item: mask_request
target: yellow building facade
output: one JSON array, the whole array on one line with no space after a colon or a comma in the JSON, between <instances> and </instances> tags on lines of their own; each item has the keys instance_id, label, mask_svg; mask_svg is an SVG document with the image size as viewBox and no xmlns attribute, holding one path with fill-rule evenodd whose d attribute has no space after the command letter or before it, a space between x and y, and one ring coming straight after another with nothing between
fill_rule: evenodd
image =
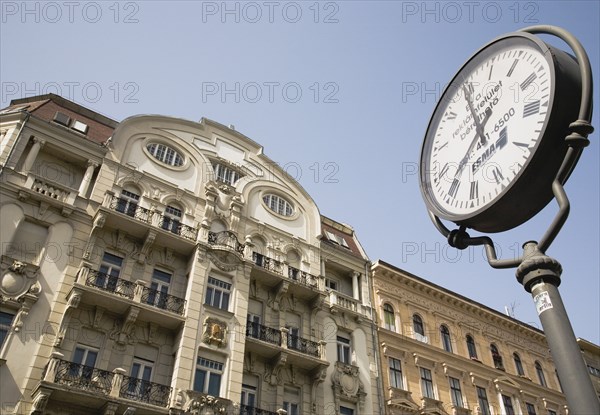
<instances>
[{"instance_id":1,"label":"yellow building facade","mask_svg":"<svg viewBox=\"0 0 600 415\"><path fill-rule=\"evenodd\" d=\"M385 408L387 415L413 414L550 415L567 414L566 401L561 389L543 332L535 328L384 262L378 260L372 267L374 299L379 318L378 328Z\"/></svg>"}]
</instances>

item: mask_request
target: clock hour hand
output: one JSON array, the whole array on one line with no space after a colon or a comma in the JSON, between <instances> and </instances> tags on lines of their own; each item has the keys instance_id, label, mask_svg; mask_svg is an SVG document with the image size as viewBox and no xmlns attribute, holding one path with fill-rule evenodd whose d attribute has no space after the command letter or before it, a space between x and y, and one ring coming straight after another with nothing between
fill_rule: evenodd
<instances>
[{"instance_id":1,"label":"clock hour hand","mask_svg":"<svg viewBox=\"0 0 600 415\"><path fill-rule=\"evenodd\" d=\"M469 109L473 117L475 123L477 135L475 139L476 142L477 136L481 139L481 144L485 146L486 140L484 130L485 125L489 119L492 113L491 108L486 109L484 118L480 123L476 112L473 106L471 93L465 84L463 86L463 90L465 94L465 98L467 102ZM470 84L471 89L472 89L472 85ZM472 142L470 149L473 145Z\"/></svg>"}]
</instances>

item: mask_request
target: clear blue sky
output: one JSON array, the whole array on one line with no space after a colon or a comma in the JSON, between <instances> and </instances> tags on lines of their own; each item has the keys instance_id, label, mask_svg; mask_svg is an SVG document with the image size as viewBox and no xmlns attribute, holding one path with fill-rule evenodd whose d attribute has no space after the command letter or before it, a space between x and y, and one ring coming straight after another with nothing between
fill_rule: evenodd
<instances>
[{"instance_id":1,"label":"clear blue sky","mask_svg":"<svg viewBox=\"0 0 600 415\"><path fill-rule=\"evenodd\" d=\"M561 25L578 37L588 51L596 77L594 99L598 101L600 10L598 1L491 1L425 2L421 1L193 2L41 2L1 1L0 53L1 107L18 97L55 92L119 121L134 114L155 113L197 120L204 116L235 128L264 146L266 154L286 168L313 197L323 214L353 226L372 260L381 259L498 310L512 305L517 318L540 327L531 298L515 280L514 270L494 270L485 262L481 248L459 252L449 247L428 220L418 187L417 165L424 132L441 90L468 57L496 36L535 24ZM548 253L558 259L565 269L560 289L577 336L600 344L599 273L599 136L596 132L566 188L572 203L571 217ZM528 224L494 237L502 257L514 256L526 240L539 239L556 210L554 203ZM592 123L600 130L597 109Z\"/></svg>"}]
</instances>

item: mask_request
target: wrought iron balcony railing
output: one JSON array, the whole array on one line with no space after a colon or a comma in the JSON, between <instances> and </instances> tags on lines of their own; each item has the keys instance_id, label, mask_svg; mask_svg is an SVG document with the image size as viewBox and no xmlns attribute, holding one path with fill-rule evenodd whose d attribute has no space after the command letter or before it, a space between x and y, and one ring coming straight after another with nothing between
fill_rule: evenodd
<instances>
[{"instance_id":1,"label":"wrought iron balcony railing","mask_svg":"<svg viewBox=\"0 0 600 415\"><path fill-rule=\"evenodd\" d=\"M247 321L246 336L273 344L281 347L281 339L282 337L281 332L282 331L265 326L258 323Z\"/></svg>"},{"instance_id":2,"label":"wrought iron balcony railing","mask_svg":"<svg viewBox=\"0 0 600 415\"><path fill-rule=\"evenodd\" d=\"M63 360L59 360L56 369L56 374L54 378L54 383L69 386L81 390L104 394L110 394L114 373L75 363Z\"/></svg>"},{"instance_id":3,"label":"wrought iron balcony railing","mask_svg":"<svg viewBox=\"0 0 600 415\"><path fill-rule=\"evenodd\" d=\"M163 229L187 239L194 241L196 241L197 237L197 229L190 226L184 224L173 218L161 214L158 226Z\"/></svg>"},{"instance_id":4,"label":"wrought iron balcony railing","mask_svg":"<svg viewBox=\"0 0 600 415\"><path fill-rule=\"evenodd\" d=\"M127 399L146 403L157 406L166 407L168 406L170 396L172 388L168 386L146 381L128 376L123 376L123 380L121 384L119 396Z\"/></svg>"},{"instance_id":5,"label":"wrought iron balcony railing","mask_svg":"<svg viewBox=\"0 0 600 415\"><path fill-rule=\"evenodd\" d=\"M160 291L143 286L141 298L141 302L155 307L161 309L175 313L180 315L184 315L186 300Z\"/></svg>"},{"instance_id":6,"label":"wrought iron balcony railing","mask_svg":"<svg viewBox=\"0 0 600 415\"><path fill-rule=\"evenodd\" d=\"M208 244L215 247L224 247L236 252L243 256L244 254L245 245L240 243L234 233L230 231L214 232L210 231L208 234Z\"/></svg>"},{"instance_id":7,"label":"wrought iron balcony railing","mask_svg":"<svg viewBox=\"0 0 600 415\"><path fill-rule=\"evenodd\" d=\"M283 263L271 258L256 252L253 252L252 258L254 263L258 266L278 274L283 275Z\"/></svg>"},{"instance_id":8,"label":"wrought iron balcony railing","mask_svg":"<svg viewBox=\"0 0 600 415\"><path fill-rule=\"evenodd\" d=\"M294 335L287 333L287 343L288 349L299 351L299 352L316 357L320 357L320 352L319 343Z\"/></svg>"},{"instance_id":9,"label":"wrought iron balcony railing","mask_svg":"<svg viewBox=\"0 0 600 415\"><path fill-rule=\"evenodd\" d=\"M313 288L318 288L318 278L310 274L288 265L288 277L293 280L306 286Z\"/></svg>"},{"instance_id":10,"label":"wrought iron balcony railing","mask_svg":"<svg viewBox=\"0 0 600 415\"><path fill-rule=\"evenodd\" d=\"M88 275L85 281L86 285L90 286L131 299L133 299L136 285L134 282L128 281L120 278L116 276L112 276L102 272L93 270L89 270Z\"/></svg>"},{"instance_id":11,"label":"wrought iron balcony railing","mask_svg":"<svg viewBox=\"0 0 600 415\"><path fill-rule=\"evenodd\" d=\"M145 223L151 223L151 218L152 212L148 209L144 208L140 206L134 201L116 196L113 196L109 206L110 209L126 215Z\"/></svg>"},{"instance_id":12,"label":"wrought iron balcony railing","mask_svg":"<svg viewBox=\"0 0 600 415\"><path fill-rule=\"evenodd\" d=\"M276 412L271 411L247 405L240 404L240 415L278 415L278 413Z\"/></svg>"}]
</instances>

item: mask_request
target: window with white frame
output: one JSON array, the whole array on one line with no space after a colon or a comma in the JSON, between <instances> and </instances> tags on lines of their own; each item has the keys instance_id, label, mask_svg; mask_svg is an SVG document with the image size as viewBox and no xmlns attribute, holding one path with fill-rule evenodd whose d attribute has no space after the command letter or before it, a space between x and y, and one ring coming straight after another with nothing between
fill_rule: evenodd
<instances>
[{"instance_id":1,"label":"window with white frame","mask_svg":"<svg viewBox=\"0 0 600 415\"><path fill-rule=\"evenodd\" d=\"M214 161L213 165L215 180L234 186L241 176L236 170L230 167Z\"/></svg>"},{"instance_id":2,"label":"window with white frame","mask_svg":"<svg viewBox=\"0 0 600 415\"><path fill-rule=\"evenodd\" d=\"M459 379L451 377L449 377L449 381L450 389L452 404L457 407L464 407L461 387Z\"/></svg>"},{"instance_id":3,"label":"window with white frame","mask_svg":"<svg viewBox=\"0 0 600 415\"><path fill-rule=\"evenodd\" d=\"M389 379L391 388L404 389L401 360L390 357L389 360Z\"/></svg>"},{"instance_id":4,"label":"window with white frame","mask_svg":"<svg viewBox=\"0 0 600 415\"><path fill-rule=\"evenodd\" d=\"M351 364L351 342L350 338L349 338L344 335L339 335L338 333L337 340L337 359L340 363Z\"/></svg>"},{"instance_id":5,"label":"window with white frame","mask_svg":"<svg viewBox=\"0 0 600 415\"><path fill-rule=\"evenodd\" d=\"M427 398L435 399L435 395L434 391L432 375L431 370L422 367L420 368L421 382L421 387L422 395Z\"/></svg>"},{"instance_id":6,"label":"window with white frame","mask_svg":"<svg viewBox=\"0 0 600 415\"><path fill-rule=\"evenodd\" d=\"M111 292L116 291L119 276L122 268L123 258L108 252L104 252L99 271L96 275L93 285Z\"/></svg>"},{"instance_id":7,"label":"window with white frame","mask_svg":"<svg viewBox=\"0 0 600 415\"><path fill-rule=\"evenodd\" d=\"M123 189L117 202L116 210L121 213L123 213L131 217L135 216L138 204L141 196L133 191Z\"/></svg>"},{"instance_id":8,"label":"window with white frame","mask_svg":"<svg viewBox=\"0 0 600 415\"><path fill-rule=\"evenodd\" d=\"M182 210L178 208L171 205L167 205L163 216L161 225L162 229L169 231L176 234L180 234L181 223L183 214Z\"/></svg>"},{"instance_id":9,"label":"window with white frame","mask_svg":"<svg viewBox=\"0 0 600 415\"><path fill-rule=\"evenodd\" d=\"M285 216L292 216L294 212L293 205L289 201L282 197L278 195L272 194L267 194L263 196L263 201L268 208L274 212L280 215Z\"/></svg>"},{"instance_id":10,"label":"window with white frame","mask_svg":"<svg viewBox=\"0 0 600 415\"><path fill-rule=\"evenodd\" d=\"M153 305L164 310L167 306L168 298L168 293L171 281L172 274L154 268L149 292L146 299L146 303Z\"/></svg>"},{"instance_id":11,"label":"window with white frame","mask_svg":"<svg viewBox=\"0 0 600 415\"><path fill-rule=\"evenodd\" d=\"M300 394L300 388L286 387L284 389L284 394L283 409L286 410L288 415L300 415L300 401L301 403Z\"/></svg>"},{"instance_id":12,"label":"window with white frame","mask_svg":"<svg viewBox=\"0 0 600 415\"><path fill-rule=\"evenodd\" d=\"M384 325L385 329L392 331L396 331L395 319L395 315L393 307L388 303L385 303L383 307L384 317Z\"/></svg>"},{"instance_id":13,"label":"window with white frame","mask_svg":"<svg viewBox=\"0 0 600 415\"><path fill-rule=\"evenodd\" d=\"M182 166L184 162L184 158L178 151L171 147L165 144L161 143L149 143L146 147L147 151L157 160L168 165L177 167Z\"/></svg>"},{"instance_id":14,"label":"window with white frame","mask_svg":"<svg viewBox=\"0 0 600 415\"><path fill-rule=\"evenodd\" d=\"M220 397L221 382L224 364L221 362L209 359L199 356L197 360L193 387L195 391L207 394L216 397Z\"/></svg>"},{"instance_id":15,"label":"window with white frame","mask_svg":"<svg viewBox=\"0 0 600 415\"><path fill-rule=\"evenodd\" d=\"M229 301L231 293L231 289L232 285L230 282L219 279L213 277L209 277L208 280L207 289L205 299L205 304L221 309L225 310L229 310Z\"/></svg>"},{"instance_id":16,"label":"window with white frame","mask_svg":"<svg viewBox=\"0 0 600 415\"><path fill-rule=\"evenodd\" d=\"M78 378L91 379L98 355L98 349L83 345L77 345L73 353L72 360L73 365L69 368L69 378Z\"/></svg>"},{"instance_id":17,"label":"window with white frame","mask_svg":"<svg viewBox=\"0 0 600 415\"><path fill-rule=\"evenodd\" d=\"M325 281L325 287L330 290L337 291L338 291L339 283L337 280L329 278L326 278Z\"/></svg>"},{"instance_id":18,"label":"window with white frame","mask_svg":"<svg viewBox=\"0 0 600 415\"><path fill-rule=\"evenodd\" d=\"M149 400L150 398L152 376L153 372L154 362L144 359L135 356L133 362L131 369L127 389L128 396L138 398L144 400Z\"/></svg>"},{"instance_id":19,"label":"window with white frame","mask_svg":"<svg viewBox=\"0 0 600 415\"><path fill-rule=\"evenodd\" d=\"M256 407L257 397L257 386L248 384L243 382L242 387L241 401L242 409L241 413L245 413L243 410L245 406L247 409Z\"/></svg>"}]
</instances>

